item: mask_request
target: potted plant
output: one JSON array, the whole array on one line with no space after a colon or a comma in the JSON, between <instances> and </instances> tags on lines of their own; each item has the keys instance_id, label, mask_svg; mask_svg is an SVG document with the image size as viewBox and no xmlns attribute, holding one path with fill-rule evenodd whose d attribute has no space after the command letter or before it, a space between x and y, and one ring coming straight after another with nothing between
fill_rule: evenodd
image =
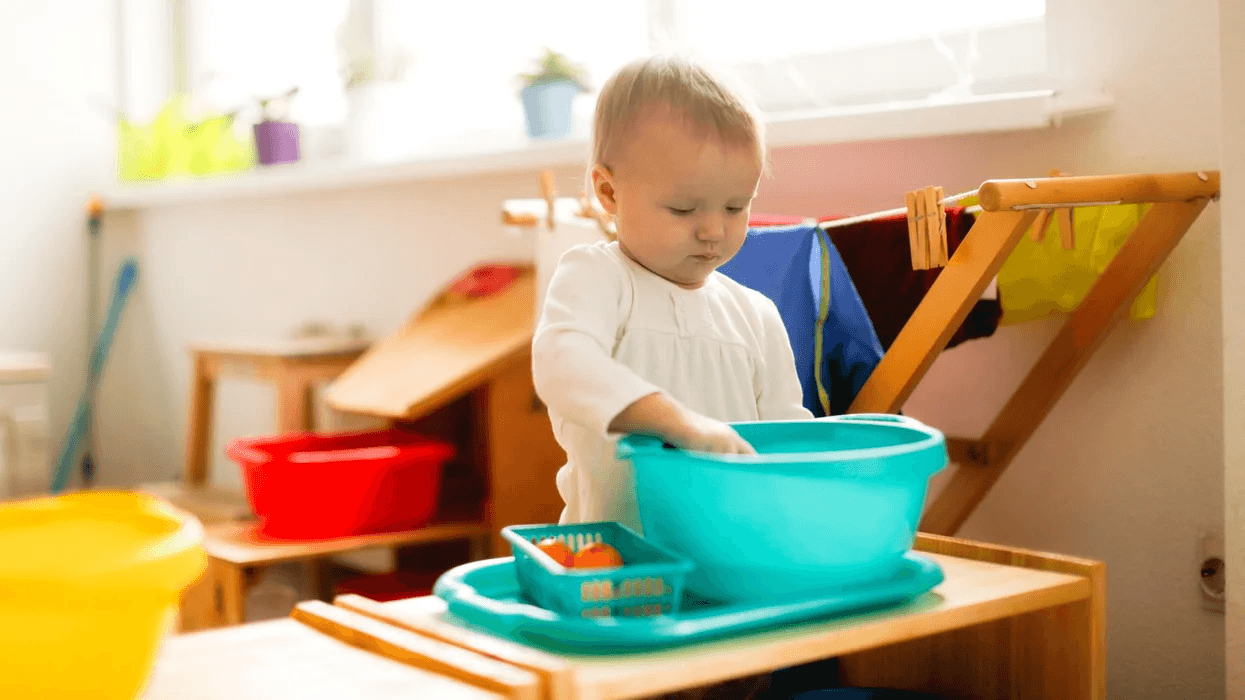
<instances>
[{"instance_id":1,"label":"potted plant","mask_svg":"<svg viewBox=\"0 0 1245 700\"><path fill-rule=\"evenodd\" d=\"M520 75L525 84L520 93L526 120L526 129L529 136L538 139L560 138L570 135L573 129L573 103L576 95L590 91L584 79L584 69L570 62L563 54L547 49L544 55L538 62L537 71Z\"/></svg>"},{"instance_id":2,"label":"potted plant","mask_svg":"<svg viewBox=\"0 0 1245 700\"><path fill-rule=\"evenodd\" d=\"M285 120L290 101L299 90L296 86L283 95L260 99L261 121L253 126L259 164L267 165L294 162L300 160L299 129L297 124Z\"/></svg>"}]
</instances>

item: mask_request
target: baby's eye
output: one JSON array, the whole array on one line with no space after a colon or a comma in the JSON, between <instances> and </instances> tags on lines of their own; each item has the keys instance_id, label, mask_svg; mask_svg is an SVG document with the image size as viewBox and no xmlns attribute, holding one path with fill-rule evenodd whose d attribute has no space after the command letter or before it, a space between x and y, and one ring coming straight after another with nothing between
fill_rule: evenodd
<instances>
[{"instance_id":1,"label":"baby's eye","mask_svg":"<svg viewBox=\"0 0 1245 700\"><path fill-rule=\"evenodd\" d=\"M744 209L744 207L738 206L729 206L725 208L728 212L734 214L742 212Z\"/></svg>"},{"instance_id":2,"label":"baby's eye","mask_svg":"<svg viewBox=\"0 0 1245 700\"><path fill-rule=\"evenodd\" d=\"M692 213L695 209L684 209L673 207L666 207L669 211L677 216L684 216Z\"/></svg>"}]
</instances>

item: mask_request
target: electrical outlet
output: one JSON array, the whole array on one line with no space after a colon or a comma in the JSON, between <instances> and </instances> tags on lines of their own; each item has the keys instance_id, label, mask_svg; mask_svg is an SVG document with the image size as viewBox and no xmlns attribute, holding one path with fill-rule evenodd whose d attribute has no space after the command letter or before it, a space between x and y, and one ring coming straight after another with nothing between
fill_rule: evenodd
<instances>
[{"instance_id":1,"label":"electrical outlet","mask_svg":"<svg viewBox=\"0 0 1245 700\"><path fill-rule=\"evenodd\" d=\"M1223 613L1224 609L1226 576L1224 554L1224 536L1220 533L1206 535L1201 539L1198 579L1203 609L1214 612Z\"/></svg>"}]
</instances>

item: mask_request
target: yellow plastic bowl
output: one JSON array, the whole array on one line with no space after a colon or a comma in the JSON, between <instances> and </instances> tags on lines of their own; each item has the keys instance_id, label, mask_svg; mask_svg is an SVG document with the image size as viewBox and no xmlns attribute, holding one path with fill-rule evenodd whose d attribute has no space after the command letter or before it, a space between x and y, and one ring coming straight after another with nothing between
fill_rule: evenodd
<instances>
[{"instance_id":1,"label":"yellow plastic bowl","mask_svg":"<svg viewBox=\"0 0 1245 700\"><path fill-rule=\"evenodd\" d=\"M93 492L38 498L0 504L0 698L132 700L144 687L163 635L168 631L181 591L196 580L206 568L201 525L192 518L184 518L157 499L135 493Z\"/></svg>"}]
</instances>

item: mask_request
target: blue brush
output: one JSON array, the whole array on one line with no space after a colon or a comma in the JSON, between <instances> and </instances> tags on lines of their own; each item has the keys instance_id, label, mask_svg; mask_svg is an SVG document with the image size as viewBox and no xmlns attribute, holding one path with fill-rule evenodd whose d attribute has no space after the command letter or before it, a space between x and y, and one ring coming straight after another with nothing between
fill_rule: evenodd
<instances>
[{"instance_id":1,"label":"blue brush","mask_svg":"<svg viewBox=\"0 0 1245 700\"><path fill-rule=\"evenodd\" d=\"M98 386L121 315L137 281L138 265L136 258L127 257L122 263L117 273L106 319L94 347L88 372L88 381L64 440L51 483L51 491L54 495L64 490L78 448L89 427L91 400Z\"/></svg>"}]
</instances>

